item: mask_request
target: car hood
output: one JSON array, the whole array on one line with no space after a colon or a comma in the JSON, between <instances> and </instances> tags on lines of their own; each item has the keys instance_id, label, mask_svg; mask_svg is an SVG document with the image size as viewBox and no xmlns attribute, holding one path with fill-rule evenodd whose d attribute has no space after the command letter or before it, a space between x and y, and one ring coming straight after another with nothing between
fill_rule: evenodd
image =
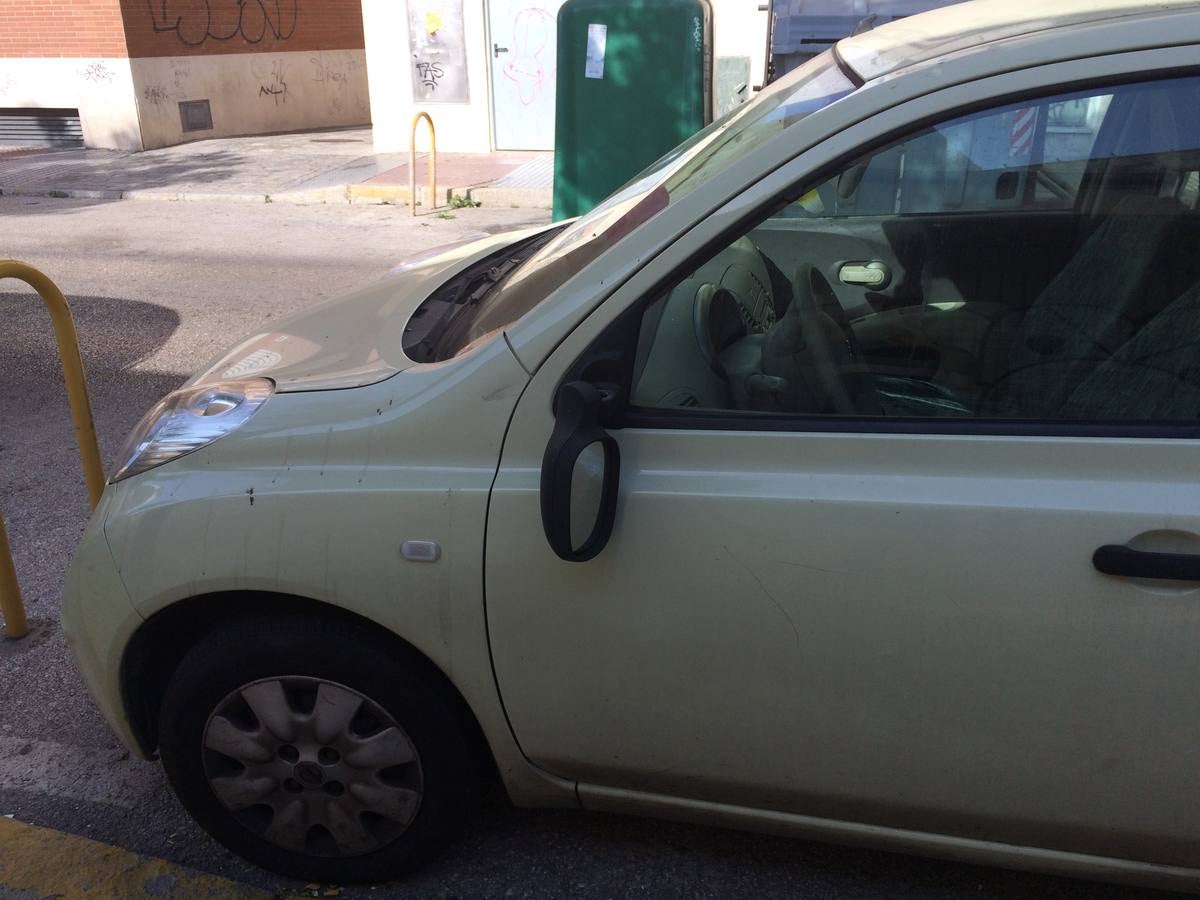
<instances>
[{"instance_id":1,"label":"car hood","mask_svg":"<svg viewBox=\"0 0 1200 900\"><path fill-rule=\"evenodd\" d=\"M403 331L413 311L443 282L474 261L502 247L544 230L547 226L489 236L460 245L418 263L402 263L383 280L366 288L319 304L273 322L272 329L249 336L188 381L188 385L206 381L258 376L271 377L279 392L345 389L376 383L417 364L402 352Z\"/></svg>"}]
</instances>

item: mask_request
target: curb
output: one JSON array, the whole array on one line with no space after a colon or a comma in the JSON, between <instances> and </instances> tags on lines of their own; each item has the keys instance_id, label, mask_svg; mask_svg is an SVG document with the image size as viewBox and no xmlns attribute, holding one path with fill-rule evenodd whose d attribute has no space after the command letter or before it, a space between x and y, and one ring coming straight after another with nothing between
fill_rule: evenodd
<instances>
[{"instance_id":1,"label":"curb","mask_svg":"<svg viewBox=\"0 0 1200 900\"><path fill-rule=\"evenodd\" d=\"M350 203L361 201L409 205L411 197L407 187L384 185L354 184L346 187ZM427 192L418 187L417 191L419 203L422 194Z\"/></svg>"},{"instance_id":2,"label":"curb","mask_svg":"<svg viewBox=\"0 0 1200 900\"><path fill-rule=\"evenodd\" d=\"M365 203L410 205L408 186L347 184L308 191L287 191L276 193L182 191L150 189L119 190L55 189L28 190L0 188L0 196L109 201L122 200L180 202L285 203L298 204L344 204ZM552 201L551 188L515 188L495 187L457 188L439 185L438 196L448 198L455 194L475 200L486 206L549 209ZM427 191L418 186L418 203Z\"/></svg>"},{"instance_id":3,"label":"curb","mask_svg":"<svg viewBox=\"0 0 1200 900\"><path fill-rule=\"evenodd\" d=\"M480 201L484 206L550 209L552 205L552 189L548 187L499 187L486 186L472 189L466 193L469 198Z\"/></svg>"},{"instance_id":4,"label":"curb","mask_svg":"<svg viewBox=\"0 0 1200 900\"><path fill-rule=\"evenodd\" d=\"M550 208L552 201L552 191L550 187L541 188L497 187L485 186L460 188L449 185L438 185L437 190L438 199L448 205L451 197L457 195L478 201L485 206L503 207ZM351 202L369 202L394 203L406 206L410 204L410 193L407 185L357 184L346 187ZM423 205L428 189L418 184L417 199L419 204Z\"/></svg>"},{"instance_id":5,"label":"curb","mask_svg":"<svg viewBox=\"0 0 1200 900\"><path fill-rule=\"evenodd\" d=\"M247 203L263 203L283 202L299 204L328 203L348 203L346 187L316 191L288 192L278 194L219 192L169 191L140 189L124 191L75 189L63 190L50 190L0 189L0 196L113 201L120 200L181 202L192 201Z\"/></svg>"}]
</instances>

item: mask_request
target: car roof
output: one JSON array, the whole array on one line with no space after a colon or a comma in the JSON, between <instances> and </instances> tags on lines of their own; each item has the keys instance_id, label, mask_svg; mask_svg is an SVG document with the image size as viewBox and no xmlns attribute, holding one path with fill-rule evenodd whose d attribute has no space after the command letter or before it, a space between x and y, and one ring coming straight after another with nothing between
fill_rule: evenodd
<instances>
[{"instance_id":1,"label":"car roof","mask_svg":"<svg viewBox=\"0 0 1200 900\"><path fill-rule=\"evenodd\" d=\"M974 0L896 20L843 40L836 45L841 60L865 82L963 50L986 51L994 42L1061 30L1061 42L1070 43L1071 27L1117 19L1144 18L1191 9L1200 9L1200 0L1046 0L1038 3L1026 0ZM1128 48L1113 46L1113 52Z\"/></svg>"}]
</instances>

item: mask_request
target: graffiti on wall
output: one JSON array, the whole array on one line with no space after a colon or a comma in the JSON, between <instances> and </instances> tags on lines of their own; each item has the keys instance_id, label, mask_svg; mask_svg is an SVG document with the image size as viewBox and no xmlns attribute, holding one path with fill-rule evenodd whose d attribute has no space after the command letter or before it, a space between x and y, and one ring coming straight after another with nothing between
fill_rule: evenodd
<instances>
[{"instance_id":1,"label":"graffiti on wall","mask_svg":"<svg viewBox=\"0 0 1200 900\"><path fill-rule=\"evenodd\" d=\"M409 39L412 64L413 100L419 102L467 102L469 98L462 0L408 0Z\"/></svg>"},{"instance_id":2,"label":"graffiti on wall","mask_svg":"<svg viewBox=\"0 0 1200 900\"><path fill-rule=\"evenodd\" d=\"M554 67L555 62L553 58L556 23L555 15L542 8L529 7L518 10L512 24L513 44L510 57L503 67L504 76L516 84L519 100L522 106L530 106L541 98L547 78L546 66Z\"/></svg>"},{"instance_id":3,"label":"graffiti on wall","mask_svg":"<svg viewBox=\"0 0 1200 900\"><path fill-rule=\"evenodd\" d=\"M113 82L114 74L103 61L98 61L88 65L79 71L79 75L85 80L95 83Z\"/></svg>"},{"instance_id":4,"label":"graffiti on wall","mask_svg":"<svg viewBox=\"0 0 1200 900\"><path fill-rule=\"evenodd\" d=\"M153 30L157 33L174 33L183 45L197 47L210 40L219 42L240 39L250 44L257 44L269 37L281 42L290 39L296 30L298 18L298 0L147 0L151 13Z\"/></svg>"},{"instance_id":5,"label":"graffiti on wall","mask_svg":"<svg viewBox=\"0 0 1200 900\"><path fill-rule=\"evenodd\" d=\"M285 76L283 59L277 59L271 63L269 73L266 79L266 83L260 83L258 97L271 99L276 106L286 103L288 94L288 83Z\"/></svg>"},{"instance_id":6,"label":"graffiti on wall","mask_svg":"<svg viewBox=\"0 0 1200 900\"><path fill-rule=\"evenodd\" d=\"M145 101L156 106L160 106L169 102L171 98L170 94L166 87L160 84L152 84L144 86L142 96Z\"/></svg>"},{"instance_id":7,"label":"graffiti on wall","mask_svg":"<svg viewBox=\"0 0 1200 900\"><path fill-rule=\"evenodd\" d=\"M445 71L439 63L419 60L415 64L416 73L422 87L435 95L440 81L445 75Z\"/></svg>"},{"instance_id":8,"label":"graffiti on wall","mask_svg":"<svg viewBox=\"0 0 1200 900\"><path fill-rule=\"evenodd\" d=\"M324 95L330 114L339 114L346 109L350 98L348 74L344 67L346 60L340 53L330 56L319 52L316 56L310 58L309 62L312 68L312 81ZM356 105L360 108L364 105L361 98Z\"/></svg>"}]
</instances>

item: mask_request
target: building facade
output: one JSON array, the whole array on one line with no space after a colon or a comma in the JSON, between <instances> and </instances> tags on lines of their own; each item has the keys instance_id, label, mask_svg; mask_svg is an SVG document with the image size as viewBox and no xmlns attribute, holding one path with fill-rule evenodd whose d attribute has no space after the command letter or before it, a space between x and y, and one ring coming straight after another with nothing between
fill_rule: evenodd
<instances>
[{"instance_id":1,"label":"building facade","mask_svg":"<svg viewBox=\"0 0 1200 900\"><path fill-rule=\"evenodd\" d=\"M407 151L414 113L425 110L436 121L438 149L462 152L553 149L556 73L556 15L564 0L362 0L375 146L377 152ZM709 0L712 11L714 113L718 115L731 105L749 98L764 79L767 35L767 6L759 0Z\"/></svg>"},{"instance_id":2,"label":"building facade","mask_svg":"<svg viewBox=\"0 0 1200 900\"><path fill-rule=\"evenodd\" d=\"M407 151L412 117L419 111L428 111L436 123L439 149L460 152L553 149L556 73L556 15L564 0L39 0L0 0L0 145L31 134L100 148L149 149L202 138L373 124L376 152ZM711 0L714 114L748 98L764 80L768 16L759 0Z\"/></svg>"},{"instance_id":3,"label":"building facade","mask_svg":"<svg viewBox=\"0 0 1200 900\"><path fill-rule=\"evenodd\" d=\"M79 129L87 146L123 149L149 149L201 138L368 124L370 120L361 0L130 0L0 0L0 144L38 128L68 144Z\"/></svg>"}]
</instances>

